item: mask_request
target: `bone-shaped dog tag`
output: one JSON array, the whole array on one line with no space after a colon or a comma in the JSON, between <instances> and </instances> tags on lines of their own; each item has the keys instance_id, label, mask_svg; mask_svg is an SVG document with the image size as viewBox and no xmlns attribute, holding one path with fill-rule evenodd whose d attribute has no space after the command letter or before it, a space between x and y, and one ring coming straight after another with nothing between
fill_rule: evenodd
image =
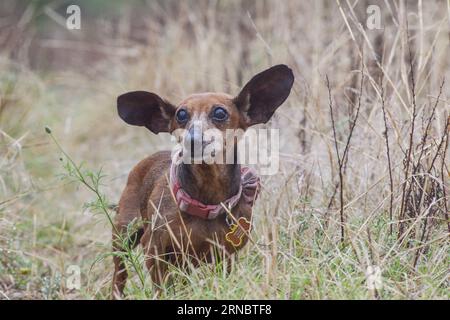
<instances>
[{"instance_id":1,"label":"bone-shaped dog tag","mask_svg":"<svg viewBox=\"0 0 450 320\"><path fill-rule=\"evenodd\" d=\"M242 240L245 234L249 232L251 228L251 223L244 217L240 217L237 222L239 224L232 224L230 232L227 233L225 237L227 241L231 243L234 247L238 247L242 244Z\"/></svg>"}]
</instances>

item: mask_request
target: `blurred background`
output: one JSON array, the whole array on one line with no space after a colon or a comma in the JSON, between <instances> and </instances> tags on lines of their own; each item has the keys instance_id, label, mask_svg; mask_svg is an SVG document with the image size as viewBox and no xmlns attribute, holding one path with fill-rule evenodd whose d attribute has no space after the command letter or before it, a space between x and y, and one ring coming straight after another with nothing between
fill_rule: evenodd
<instances>
[{"instance_id":1,"label":"blurred background","mask_svg":"<svg viewBox=\"0 0 450 320\"><path fill-rule=\"evenodd\" d=\"M153 135L145 129L127 126L116 116L116 96L131 90L150 90L175 103L192 92L219 91L235 94L254 74L280 62L293 68L296 79L291 95L267 126L280 129L281 155L280 174L263 178L263 192L255 210L255 243L246 247L232 276L218 277L208 265L188 275L175 272L176 283L164 293L163 298L279 298L283 299L360 298L449 298L448 248L448 134L450 63L450 2L443 0L366 1L226 0L36 1L8 0L0 2L0 299L53 299L68 298L103 299L109 296L112 267L110 241L111 228L106 218L87 208L94 195L66 177L60 152L43 128L48 125L65 151L78 163L106 175L101 188L111 204L117 203L129 172L139 160L158 150L171 148L169 135ZM383 288L372 289L366 285L368 267L375 265L382 270ZM72 265L81 267L81 289L67 289L67 268ZM66 25L69 5L80 6L80 29L69 30ZM127 290L130 298L152 298L133 278ZM345 216L346 238L340 243L341 215ZM329 91L331 92L334 129L331 121ZM381 24L372 28L373 18Z\"/></svg>"}]
</instances>

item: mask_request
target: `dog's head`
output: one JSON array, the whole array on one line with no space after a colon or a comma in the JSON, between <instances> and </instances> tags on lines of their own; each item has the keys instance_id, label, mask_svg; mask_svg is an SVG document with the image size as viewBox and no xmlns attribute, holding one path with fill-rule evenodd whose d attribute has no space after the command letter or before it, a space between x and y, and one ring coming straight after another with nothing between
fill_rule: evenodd
<instances>
[{"instance_id":1,"label":"dog's head","mask_svg":"<svg viewBox=\"0 0 450 320\"><path fill-rule=\"evenodd\" d=\"M128 92L118 97L117 102L119 116L129 125L144 126L154 133L167 132L174 134L184 146L188 146L196 153L196 149L204 150L214 139L218 134L225 134L228 129L236 130L240 129L245 131L248 127L256 124L265 123L270 119L276 110L286 99L289 95L294 81L292 70L285 65L276 65L256 75L247 83L236 97L222 93L210 93L192 94L176 105L172 104L154 93L143 91Z\"/></svg>"}]
</instances>

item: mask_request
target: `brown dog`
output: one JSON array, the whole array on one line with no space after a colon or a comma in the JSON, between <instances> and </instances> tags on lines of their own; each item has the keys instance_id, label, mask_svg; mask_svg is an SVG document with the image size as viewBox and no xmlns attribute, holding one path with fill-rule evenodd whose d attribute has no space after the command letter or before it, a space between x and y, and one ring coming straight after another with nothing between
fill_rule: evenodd
<instances>
[{"instance_id":1,"label":"brown dog","mask_svg":"<svg viewBox=\"0 0 450 320\"><path fill-rule=\"evenodd\" d=\"M129 224L137 219L143 220L143 226L132 238L133 246L140 241L146 256L146 265L153 281L158 287L166 279L167 263L183 265L188 261L196 267L201 261L210 262L217 258L217 248L226 252L228 257L246 244L251 221L252 206L258 190L258 178L250 169L241 167L234 157L234 163L177 163L169 151L156 153L138 163L130 173L120 200L113 236L113 247L116 252L124 252L123 239L127 237ZM225 131L229 129L246 129L250 126L268 121L289 95L294 81L293 71L284 65L277 65L256 75L246 84L237 97L219 93L192 94L175 106L153 93L139 91L126 93L118 97L117 103L119 115L127 124L144 126L154 133L165 132L174 133L184 128L183 134L178 134L178 139L188 146L180 154L195 151L192 145L200 145L201 152L212 141L205 141L204 131L210 129ZM122 254L114 255L113 298L121 297L128 276Z\"/></svg>"}]
</instances>

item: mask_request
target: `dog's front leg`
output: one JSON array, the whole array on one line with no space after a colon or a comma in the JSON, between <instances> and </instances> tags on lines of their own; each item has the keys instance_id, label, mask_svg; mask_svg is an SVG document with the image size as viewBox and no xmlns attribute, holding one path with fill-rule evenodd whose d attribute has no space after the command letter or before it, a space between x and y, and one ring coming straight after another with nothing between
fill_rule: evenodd
<instances>
[{"instance_id":1,"label":"dog's front leg","mask_svg":"<svg viewBox=\"0 0 450 320\"><path fill-rule=\"evenodd\" d=\"M146 254L145 263L147 268L149 272L153 283L158 293L159 293L165 280L167 275L168 265L168 259L167 255L166 250L168 243L168 237L165 233L161 232L153 231L148 230L143 237L143 241L147 242L143 244Z\"/></svg>"}]
</instances>

